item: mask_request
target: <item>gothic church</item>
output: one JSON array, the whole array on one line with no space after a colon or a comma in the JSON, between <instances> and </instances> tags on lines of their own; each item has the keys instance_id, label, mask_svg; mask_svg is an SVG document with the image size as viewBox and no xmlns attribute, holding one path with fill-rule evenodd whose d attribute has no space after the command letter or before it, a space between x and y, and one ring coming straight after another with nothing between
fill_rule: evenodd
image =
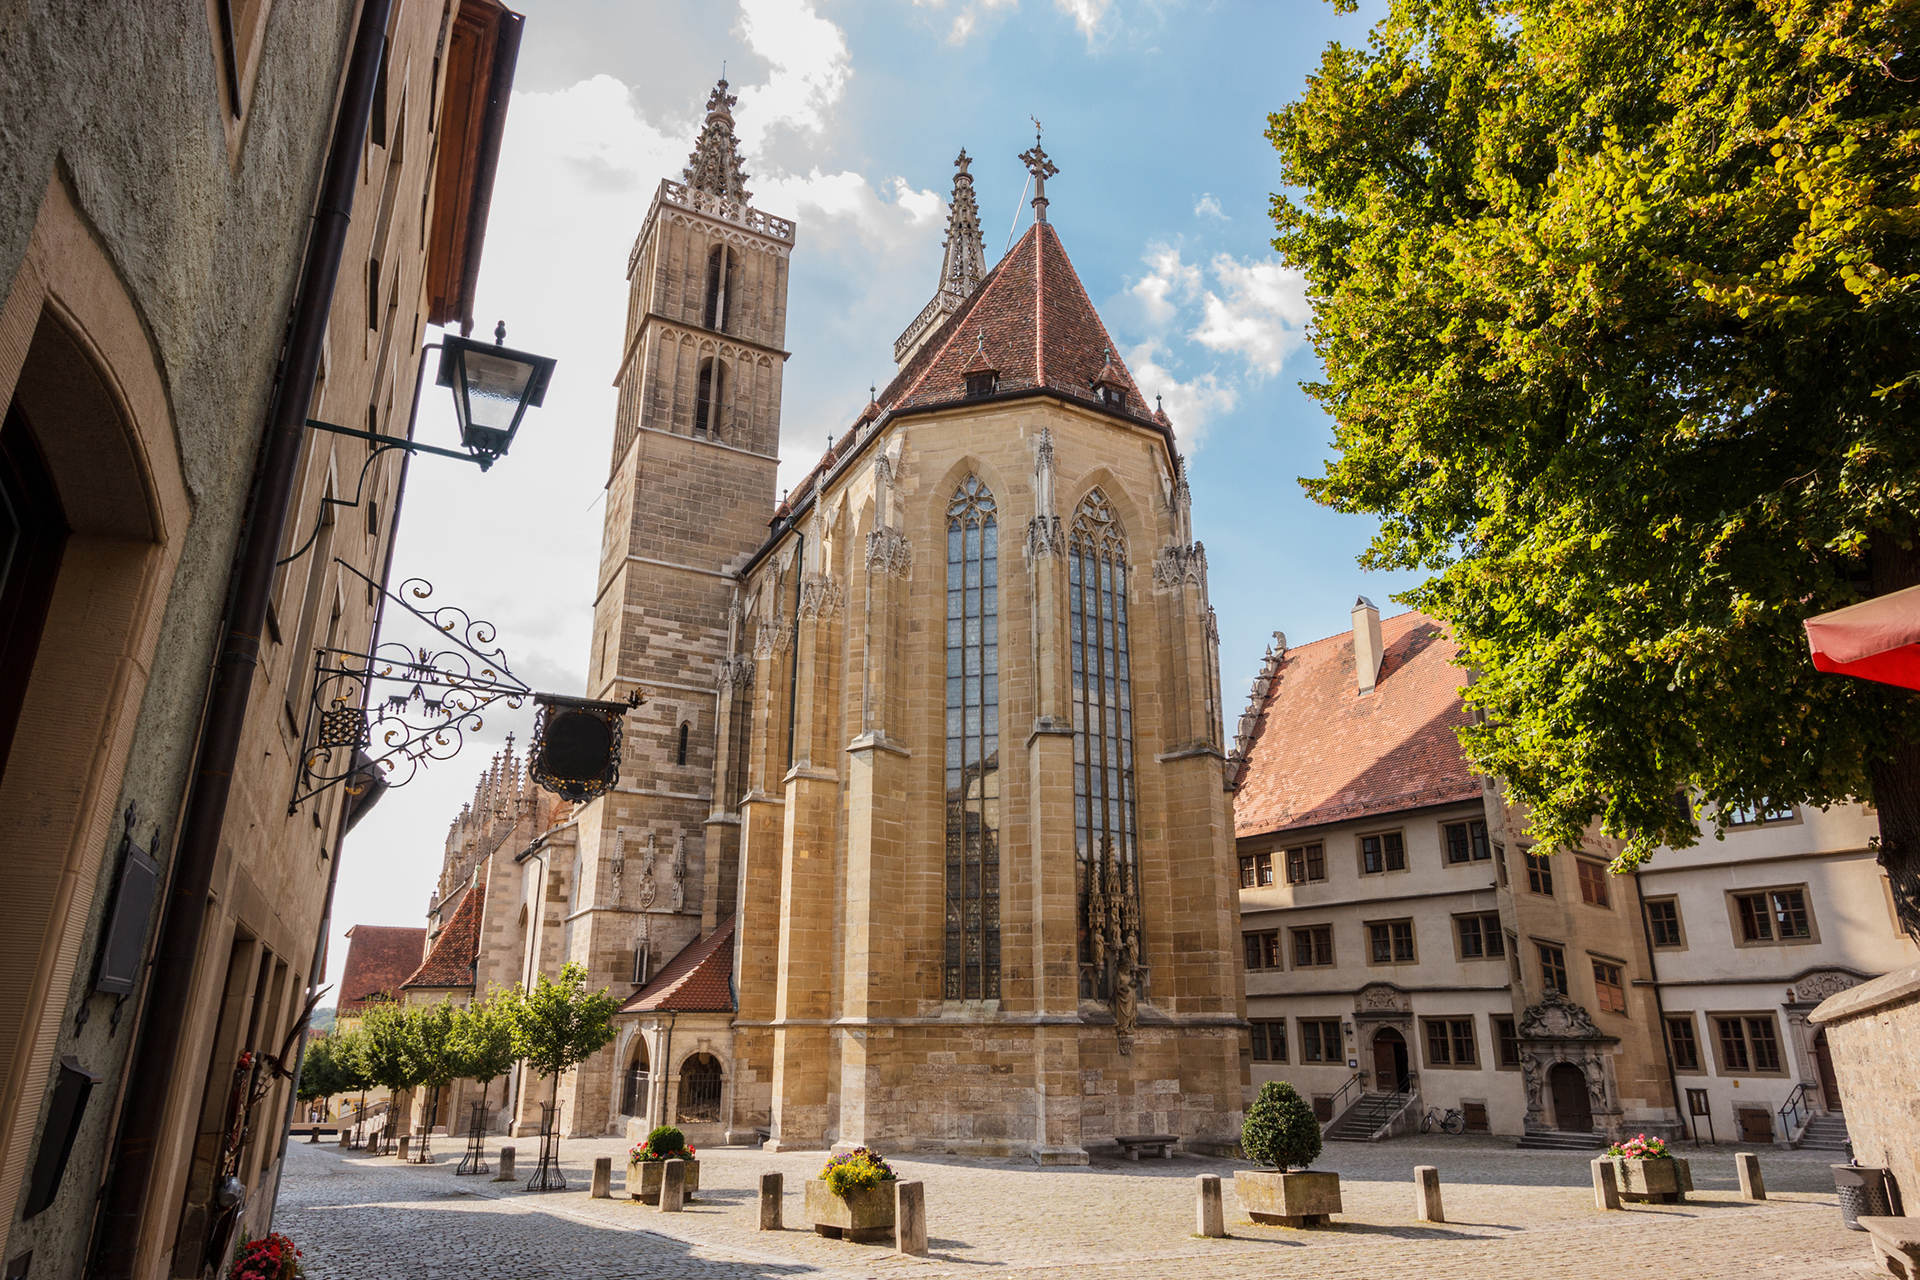
<instances>
[{"instance_id":1,"label":"gothic church","mask_svg":"<svg viewBox=\"0 0 1920 1280\"><path fill-rule=\"evenodd\" d=\"M1197 1150L1237 1142L1248 1074L1231 801L1226 785L1216 628L1172 425L1131 380L1048 218L1047 180L1058 173L1038 144L1021 158L1034 177L1033 224L989 271L965 152L957 160L945 256L933 298L895 344L899 372L783 502L775 498L791 223L751 207L724 80L714 92L684 181L662 181L628 262L629 301L594 611L589 697L648 699L628 719L619 786L533 835L526 823L482 847L458 825L431 920L433 943L479 988L577 962L626 1001L616 1044L560 1081L563 1129L586 1135L679 1123L696 1142L764 1138L773 1150L844 1146L1027 1155L1043 1163L1078 1163L1117 1134L1172 1133ZM519 1084L511 1122L525 1132L547 1091Z\"/></svg>"}]
</instances>

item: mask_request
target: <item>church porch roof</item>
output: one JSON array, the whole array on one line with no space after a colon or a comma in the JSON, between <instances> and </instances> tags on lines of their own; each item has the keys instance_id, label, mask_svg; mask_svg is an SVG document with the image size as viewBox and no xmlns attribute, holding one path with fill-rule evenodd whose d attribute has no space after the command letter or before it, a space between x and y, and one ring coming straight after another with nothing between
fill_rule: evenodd
<instances>
[{"instance_id":1,"label":"church porch roof","mask_svg":"<svg viewBox=\"0 0 1920 1280\"><path fill-rule=\"evenodd\" d=\"M731 983L736 917L730 917L711 933L685 947L645 986L621 1007L622 1013L677 1012L734 1012L736 1007Z\"/></svg>"},{"instance_id":2,"label":"church porch roof","mask_svg":"<svg viewBox=\"0 0 1920 1280\"><path fill-rule=\"evenodd\" d=\"M479 881L468 890L452 918L440 934L427 958L402 985L407 988L472 988L480 940L480 929L486 894L485 881Z\"/></svg>"}]
</instances>

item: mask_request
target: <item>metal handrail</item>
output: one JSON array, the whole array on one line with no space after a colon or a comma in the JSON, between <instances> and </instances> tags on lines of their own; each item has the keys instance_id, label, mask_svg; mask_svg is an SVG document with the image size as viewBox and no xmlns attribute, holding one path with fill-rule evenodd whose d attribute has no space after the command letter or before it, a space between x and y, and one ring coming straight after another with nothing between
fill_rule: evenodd
<instances>
[{"instance_id":1,"label":"metal handrail","mask_svg":"<svg viewBox=\"0 0 1920 1280\"><path fill-rule=\"evenodd\" d=\"M1348 1091L1361 1082L1361 1074L1357 1070L1328 1101L1333 1115L1339 1116L1342 1105L1342 1100Z\"/></svg>"},{"instance_id":2,"label":"metal handrail","mask_svg":"<svg viewBox=\"0 0 1920 1280\"><path fill-rule=\"evenodd\" d=\"M1804 1081L1797 1083L1787 1100L1778 1111L1783 1127L1783 1136L1790 1140L1801 1126L1803 1113L1810 1120L1812 1109L1810 1105L1802 1105L1810 1101L1812 1092L1810 1085Z\"/></svg>"}]
</instances>

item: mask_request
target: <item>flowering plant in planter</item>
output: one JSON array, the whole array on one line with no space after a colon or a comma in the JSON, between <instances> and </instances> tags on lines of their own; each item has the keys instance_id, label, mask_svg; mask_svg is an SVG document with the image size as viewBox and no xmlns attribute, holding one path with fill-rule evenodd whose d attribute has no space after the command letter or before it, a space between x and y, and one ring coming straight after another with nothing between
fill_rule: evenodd
<instances>
[{"instance_id":1,"label":"flowering plant in planter","mask_svg":"<svg viewBox=\"0 0 1920 1280\"><path fill-rule=\"evenodd\" d=\"M1605 1154L1610 1157L1633 1159L1673 1159L1672 1155L1663 1140L1657 1137L1649 1138L1643 1133L1627 1141L1610 1146Z\"/></svg>"},{"instance_id":2,"label":"flowering plant in planter","mask_svg":"<svg viewBox=\"0 0 1920 1280\"><path fill-rule=\"evenodd\" d=\"M629 1162L647 1162L678 1158L688 1160L694 1159L697 1153L695 1148L685 1141L682 1131L675 1127L662 1125L652 1130L645 1141L634 1145L629 1151Z\"/></svg>"},{"instance_id":3,"label":"flowering plant in planter","mask_svg":"<svg viewBox=\"0 0 1920 1280\"><path fill-rule=\"evenodd\" d=\"M245 1242L237 1247L233 1266L229 1274L231 1280L297 1280L305 1275L299 1260L301 1253L287 1236L279 1233L271 1233L261 1238Z\"/></svg>"},{"instance_id":4,"label":"flowering plant in planter","mask_svg":"<svg viewBox=\"0 0 1920 1280\"><path fill-rule=\"evenodd\" d=\"M862 1147L846 1153L831 1157L822 1170L819 1176L834 1194L844 1198L849 1191L867 1189L878 1186L881 1182L896 1180L896 1175L879 1154Z\"/></svg>"}]
</instances>

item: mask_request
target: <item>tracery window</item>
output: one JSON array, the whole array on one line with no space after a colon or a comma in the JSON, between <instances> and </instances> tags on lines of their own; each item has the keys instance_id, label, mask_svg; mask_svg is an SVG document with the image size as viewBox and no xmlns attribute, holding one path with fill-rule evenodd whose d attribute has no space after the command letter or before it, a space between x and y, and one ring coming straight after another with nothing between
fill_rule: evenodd
<instances>
[{"instance_id":1,"label":"tracery window","mask_svg":"<svg viewBox=\"0 0 1920 1280\"><path fill-rule=\"evenodd\" d=\"M947 1000L1000 998L998 675L997 537L994 496L976 476L969 476L957 489L949 505L947 582L946 783L946 949L944 995Z\"/></svg>"},{"instance_id":2,"label":"tracery window","mask_svg":"<svg viewBox=\"0 0 1920 1280\"><path fill-rule=\"evenodd\" d=\"M1127 560L1124 536L1103 493L1095 487L1083 499L1073 517L1068 539L1077 875L1080 891L1080 920L1086 922L1091 868L1110 856L1101 878L1113 877L1119 882L1102 895L1111 900L1116 888L1137 896L1137 842L1126 582ZM1085 969L1082 997L1105 999L1107 978L1098 949L1083 922L1081 961Z\"/></svg>"}]
</instances>

